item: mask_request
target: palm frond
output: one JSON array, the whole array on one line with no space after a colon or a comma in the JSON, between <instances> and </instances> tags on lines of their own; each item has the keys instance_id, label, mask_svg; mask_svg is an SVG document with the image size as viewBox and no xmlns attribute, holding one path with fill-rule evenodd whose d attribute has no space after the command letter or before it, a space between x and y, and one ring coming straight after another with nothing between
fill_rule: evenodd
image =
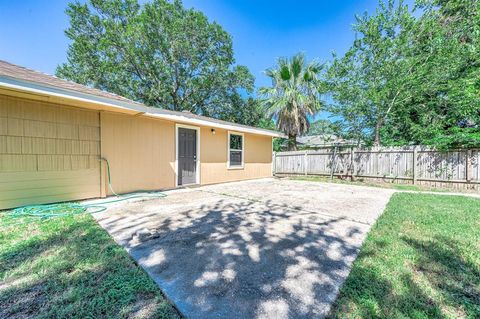
<instances>
[{"instance_id":1,"label":"palm frond","mask_svg":"<svg viewBox=\"0 0 480 319\"><path fill-rule=\"evenodd\" d=\"M310 126L308 119L308 115L312 115L319 111L323 104L318 93L318 88L319 76L323 69L323 65L316 61L312 61L307 64L304 54L298 53L289 59L284 57L278 59L276 67L266 70L265 74L272 79L272 87L261 87L258 92L261 97L261 102L268 114L277 119L277 127L291 137L303 134L307 132Z\"/></svg>"}]
</instances>

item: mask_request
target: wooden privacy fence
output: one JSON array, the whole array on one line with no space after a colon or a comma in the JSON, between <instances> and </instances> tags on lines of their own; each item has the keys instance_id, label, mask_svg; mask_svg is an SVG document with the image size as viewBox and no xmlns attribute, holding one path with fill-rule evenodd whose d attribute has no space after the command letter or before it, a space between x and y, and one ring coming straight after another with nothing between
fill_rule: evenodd
<instances>
[{"instance_id":1,"label":"wooden privacy fence","mask_svg":"<svg viewBox=\"0 0 480 319\"><path fill-rule=\"evenodd\" d=\"M274 153L273 169L275 174L282 175L317 175L380 179L400 183L423 184L441 187L452 186L456 188L480 188L480 149L441 151L426 147L417 146L415 147L376 148L354 148L346 150L337 151L333 149L286 152Z\"/></svg>"}]
</instances>

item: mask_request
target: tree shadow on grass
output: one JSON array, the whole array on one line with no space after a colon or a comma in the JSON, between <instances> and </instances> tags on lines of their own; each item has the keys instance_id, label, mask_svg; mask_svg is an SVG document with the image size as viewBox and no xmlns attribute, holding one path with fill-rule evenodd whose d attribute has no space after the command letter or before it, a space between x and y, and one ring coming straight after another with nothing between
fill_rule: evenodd
<instances>
[{"instance_id":1,"label":"tree shadow on grass","mask_svg":"<svg viewBox=\"0 0 480 319\"><path fill-rule=\"evenodd\" d=\"M405 274L400 276L403 284L408 287L406 292L400 292L395 289L390 281L377 272L362 266L353 268L346 283L343 287L339 297L336 301L328 318L443 318L438 305L414 283L411 277Z\"/></svg>"},{"instance_id":2,"label":"tree shadow on grass","mask_svg":"<svg viewBox=\"0 0 480 319\"><path fill-rule=\"evenodd\" d=\"M23 232L24 239L8 241L7 236L2 238L3 244L10 245L1 250L0 257L0 318L60 318L83 317L98 318L105 317L126 318L131 315L144 318L177 317L175 311L162 297L154 282L141 270L121 247L115 244L105 231L95 223L90 215L60 218L42 223L36 227L32 225L7 230L14 232ZM34 234L28 234L31 229Z\"/></svg>"},{"instance_id":3,"label":"tree shadow on grass","mask_svg":"<svg viewBox=\"0 0 480 319\"><path fill-rule=\"evenodd\" d=\"M420 240L409 238L402 238L406 243L415 249L420 257L414 264L415 270L425 277L428 281L429 285L439 293L445 301L445 311L455 317L480 318L480 266L465 258L459 253L461 251L459 243L453 239L441 236L437 236L432 240Z\"/></svg>"},{"instance_id":4,"label":"tree shadow on grass","mask_svg":"<svg viewBox=\"0 0 480 319\"><path fill-rule=\"evenodd\" d=\"M404 270L398 269L398 278L390 278L367 260L372 257L381 258L381 254L361 253L350 274L330 314L330 318L476 318L480 318L480 275L478 266L466 260L459 254L459 244L450 238L439 237L426 241L404 237L400 239L415 250L415 255L419 256ZM394 281L400 281L400 286Z\"/></svg>"}]
</instances>

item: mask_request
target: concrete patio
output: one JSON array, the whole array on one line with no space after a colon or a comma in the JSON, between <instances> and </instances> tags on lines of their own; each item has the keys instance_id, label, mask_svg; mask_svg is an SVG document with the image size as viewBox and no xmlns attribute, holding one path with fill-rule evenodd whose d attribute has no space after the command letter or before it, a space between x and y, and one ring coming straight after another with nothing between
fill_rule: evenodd
<instances>
[{"instance_id":1,"label":"concrete patio","mask_svg":"<svg viewBox=\"0 0 480 319\"><path fill-rule=\"evenodd\" d=\"M322 318L328 313L368 231L383 210L394 191L367 187L272 179L262 179L170 191L165 198L121 204L95 216L99 223L127 250L158 284L166 295L186 318Z\"/></svg>"}]
</instances>

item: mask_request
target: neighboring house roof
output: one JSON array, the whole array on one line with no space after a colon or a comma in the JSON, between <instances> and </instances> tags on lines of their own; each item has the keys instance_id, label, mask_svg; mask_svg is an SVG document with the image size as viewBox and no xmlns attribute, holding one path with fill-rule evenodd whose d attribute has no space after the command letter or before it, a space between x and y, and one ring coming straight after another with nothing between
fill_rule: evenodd
<instances>
[{"instance_id":1,"label":"neighboring house roof","mask_svg":"<svg viewBox=\"0 0 480 319\"><path fill-rule=\"evenodd\" d=\"M132 110L131 114L140 115L197 125L210 126L230 130L276 137L283 137L283 134L275 131L258 128L198 115L188 112L181 112L152 107L149 107L143 104L115 94L86 86L70 81L62 79L4 61L0 60L0 87L40 94L45 94L51 96L98 104L107 106L114 110Z\"/></svg>"},{"instance_id":2,"label":"neighboring house roof","mask_svg":"<svg viewBox=\"0 0 480 319\"><path fill-rule=\"evenodd\" d=\"M320 147L343 146L347 146L358 145L355 141L343 139L335 135L331 134L327 134L323 135L319 135L305 136L297 137L296 142L304 146L311 147Z\"/></svg>"}]
</instances>

